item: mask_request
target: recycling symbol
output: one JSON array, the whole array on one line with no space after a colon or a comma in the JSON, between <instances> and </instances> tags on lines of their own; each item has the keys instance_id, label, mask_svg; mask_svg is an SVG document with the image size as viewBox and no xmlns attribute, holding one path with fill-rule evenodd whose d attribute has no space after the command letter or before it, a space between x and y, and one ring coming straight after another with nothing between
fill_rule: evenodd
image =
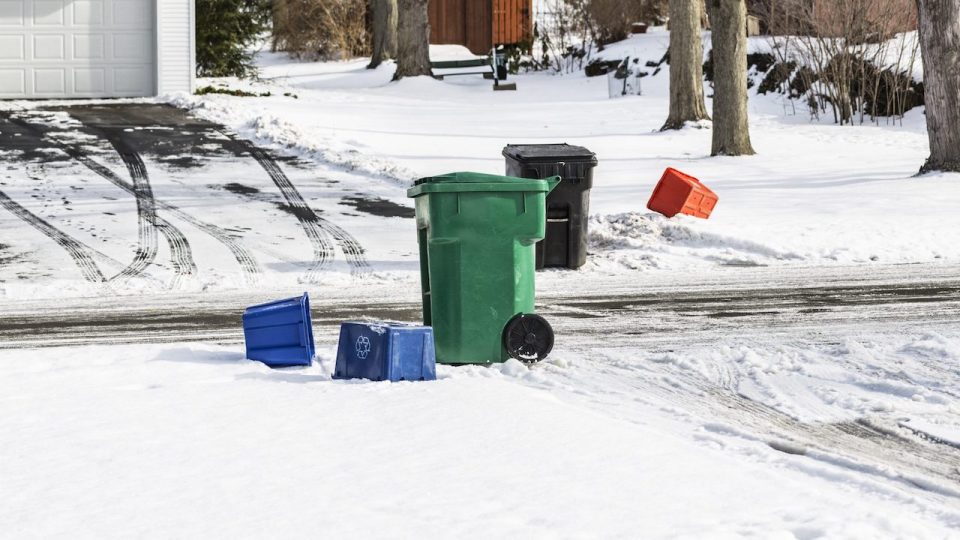
<instances>
[{"instance_id":1,"label":"recycling symbol","mask_svg":"<svg viewBox=\"0 0 960 540\"><path fill-rule=\"evenodd\" d=\"M361 336L356 340L355 348L357 355L361 360L365 360L369 354L371 349L371 344L370 339L366 336Z\"/></svg>"}]
</instances>

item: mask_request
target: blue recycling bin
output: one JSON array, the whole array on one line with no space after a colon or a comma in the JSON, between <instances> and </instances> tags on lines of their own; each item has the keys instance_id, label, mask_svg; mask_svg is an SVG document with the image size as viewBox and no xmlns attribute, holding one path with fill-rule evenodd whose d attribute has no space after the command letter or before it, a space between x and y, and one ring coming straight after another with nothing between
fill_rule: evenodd
<instances>
[{"instance_id":1,"label":"blue recycling bin","mask_svg":"<svg viewBox=\"0 0 960 540\"><path fill-rule=\"evenodd\" d=\"M436 380L435 348L432 328L419 326L387 323L344 322L341 326L336 365L333 377L337 379L350 379L359 378L377 381L415 381Z\"/></svg>"},{"instance_id":2,"label":"blue recycling bin","mask_svg":"<svg viewBox=\"0 0 960 540\"><path fill-rule=\"evenodd\" d=\"M271 367L305 366L310 365L315 354L315 349L308 294L304 292L303 296L286 299L249 307L245 311L242 318L246 349L246 355L248 359L260 361Z\"/></svg>"}]
</instances>

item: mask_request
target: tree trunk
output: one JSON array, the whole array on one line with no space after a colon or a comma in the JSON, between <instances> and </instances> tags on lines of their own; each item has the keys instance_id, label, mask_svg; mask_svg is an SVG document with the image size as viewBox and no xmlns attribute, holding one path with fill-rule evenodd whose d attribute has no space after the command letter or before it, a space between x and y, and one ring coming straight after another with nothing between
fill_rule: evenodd
<instances>
[{"instance_id":1,"label":"tree trunk","mask_svg":"<svg viewBox=\"0 0 960 540\"><path fill-rule=\"evenodd\" d=\"M397 44L397 23L398 15L397 0L372 0L372 16L373 45L372 57L367 69L375 69L386 59L392 58L396 54Z\"/></svg>"},{"instance_id":2,"label":"tree trunk","mask_svg":"<svg viewBox=\"0 0 960 540\"><path fill-rule=\"evenodd\" d=\"M747 70L746 9L745 0L706 0L711 21L712 34L714 77L713 122L712 155L726 155L733 156L754 154L749 135L747 100Z\"/></svg>"},{"instance_id":3,"label":"tree trunk","mask_svg":"<svg viewBox=\"0 0 960 540\"><path fill-rule=\"evenodd\" d=\"M670 109L668 118L661 130L682 129L686 123L709 119L704 102L703 79L703 51L701 33L701 21L702 9L700 0L670 0L669 5L670 20L669 66L670 72Z\"/></svg>"},{"instance_id":4,"label":"tree trunk","mask_svg":"<svg viewBox=\"0 0 960 540\"><path fill-rule=\"evenodd\" d=\"M280 37L286 35L289 30L289 15L288 2L285 0L275 0L272 5L272 13L273 31L271 34L271 52L278 52L282 44L283 39Z\"/></svg>"},{"instance_id":5,"label":"tree trunk","mask_svg":"<svg viewBox=\"0 0 960 540\"><path fill-rule=\"evenodd\" d=\"M399 14L397 35L398 39L397 62L397 69L393 80L398 80L404 77L425 76L432 75L429 56L429 35L430 31L428 11L428 0L399 0L398 5Z\"/></svg>"},{"instance_id":6,"label":"tree trunk","mask_svg":"<svg viewBox=\"0 0 960 540\"><path fill-rule=\"evenodd\" d=\"M960 172L960 0L917 0L920 17L919 30L924 70L924 81L927 129L932 153L920 172L937 171L951 171Z\"/></svg>"}]
</instances>

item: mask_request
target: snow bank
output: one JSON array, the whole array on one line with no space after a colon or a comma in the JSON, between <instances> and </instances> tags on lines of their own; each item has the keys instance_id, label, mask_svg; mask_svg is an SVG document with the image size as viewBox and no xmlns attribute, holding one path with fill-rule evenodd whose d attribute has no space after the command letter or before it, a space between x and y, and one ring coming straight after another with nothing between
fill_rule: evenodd
<instances>
[{"instance_id":1,"label":"snow bank","mask_svg":"<svg viewBox=\"0 0 960 540\"><path fill-rule=\"evenodd\" d=\"M695 219L682 216L672 219L653 213L630 212L616 215L596 215L591 218L588 238L592 265L603 267L603 261L613 261L628 269L682 268L699 260L709 266L717 263L732 266L756 266L785 261L803 259L798 254L779 251L775 248L740 239L707 232L705 227L696 227Z\"/></svg>"},{"instance_id":2,"label":"snow bank","mask_svg":"<svg viewBox=\"0 0 960 540\"><path fill-rule=\"evenodd\" d=\"M352 141L345 141L337 137L335 132L328 135L319 133L300 123L272 115L267 108L238 108L233 100L218 97L200 97L182 94L167 97L169 103L189 110L198 117L230 126L240 135L266 147L283 152L294 154L320 162L340 167L348 171L390 179L402 186L412 185L414 173L386 160L364 153L361 149L362 145Z\"/></svg>"}]
</instances>

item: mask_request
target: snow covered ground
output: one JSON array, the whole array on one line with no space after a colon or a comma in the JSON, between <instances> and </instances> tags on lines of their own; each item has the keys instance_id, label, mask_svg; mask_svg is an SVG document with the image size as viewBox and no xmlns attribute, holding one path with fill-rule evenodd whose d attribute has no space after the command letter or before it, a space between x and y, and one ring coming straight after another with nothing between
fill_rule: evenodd
<instances>
[{"instance_id":1,"label":"snow covered ground","mask_svg":"<svg viewBox=\"0 0 960 540\"><path fill-rule=\"evenodd\" d=\"M960 201L955 174L913 177L929 153L921 108L909 112L902 125L846 126L811 122L801 106L775 95L751 96L751 132L757 156L742 158L710 158L710 129L659 133L667 108L668 71L643 79L643 96L610 100L605 77L538 74L517 76L518 92L490 92L490 82L471 76L437 81L422 78L390 84L391 64L370 73L362 61L319 64L294 63L279 55L263 55L263 85L236 84L230 86L298 96L245 99L216 96L172 98L202 117L224 123L259 142L299 152L376 177L407 182L417 177L459 170L503 173L502 150L505 144L565 142L582 145L598 153L599 160L592 197L594 256L587 271L612 272L722 264L820 264L956 260L960 254L960 224L955 209ZM667 165L697 176L719 194L721 201L711 221L682 218L666 220L645 210L650 193ZM668 33L656 29L609 48L603 55L659 61L667 48Z\"/></svg>"},{"instance_id":2,"label":"snow covered ground","mask_svg":"<svg viewBox=\"0 0 960 540\"><path fill-rule=\"evenodd\" d=\"M12 538L195 537L373 537L714 538L949 538L960 526L958 485L949 484L755 432L712 408L733 407L709 380L738 372L764 387L746 390L762 399L802 405L809 431L843 434L830 423L893 407L957 412L954 391L934 381L888 381L905 348L920 351L916 361L958 362L960 338L931 335L918 340L897 339L865 345L853 341L825 350L782 349L775 356L740 345L660 355L600 351L588 356L563 352L533 371L513 362L498 368L441 369L438 383L375 383L331 381L333 349L322 347L319 364L307 369L275 371L243 359L242 348L195 345L93 347L0 352L4 409L0 417L0 494L6 502L0 513L0 529Z\"/></svg>"},{"instance_id":3,"label":"snow covered ground","mask_svg":"<svg viewBox=\"0 0 960 540\"><path fill-rule=\"evenodd\" d=\"M98 285L85 282L63 245L92 247L90 257L106 275L121 272L148 244L125 183L132 159L104 141L72 133L70 115L44 116L37 103L0 103L0 111L55 130L38 149L55 157L24 168L18 153L0 148L0 191L74 240L57 242L0 208L0 318L12 329L23 313L61 308L127 314L146 305L188 314L232 295L269 296L310 290L320 308L389 300L415 304L419 293L413 220L361 212L364 197L395 211L410 204L404 189L417 177L459 170L502 173L501 149L508 143L565 142L587 146L600 157L592 199L590 263L581 272L542 272L537 282L561 333L554 355L539 366L440 368L437 383L332 382L333 333L318 334L318 363L307 369L271 370L244 359L242 345L230 334L210 342L0 348L0 535L21 538L319 537L768 538L960 538L960 340L953 269L960 260L957 175L912 177L928 154L921 110L909 113L902 126L842 127L810 121L776 96L752 96L751 127L757 157L709 158L710 128L660 133L667 107L667 72L643 79L644 96L610 100L605 79L537 74L517 76L518 92L494 92L478 77L390 82L391 66L365 71L365 62L301 63L262 53L262 82L203 81L272 94L268 97L167 96L162 99L229 128L167 162L143 152L161 218L189 239L197 271L187 275L167 236L155 237L156 257L139 278ZM667 165L698 176L721 196L710 221L656 216L644 210L650 192ZM335 225L327 261L313 231L289 211L300 202L249 150L230 155L232 132L272 150L276 165L317 217ZM607 51L657 61L666 49L667 34L656 30ZM744 313L722 311L765 286L781 289ZM858 307L848 284L888 289L886 298ZM682 306L660 314L649 298L631 306L630 295L642 293ZM816 307L788 296L822 284ZM94 166L63 154L69 144L81 144ZM361 244L368 269L350 256L348 236ZM699 305L689 298L710 289L729 292ZM161 125L125 137L165 138ZM255 260L259 272L245 272L237 247ZM176 162L200 155L202 163L182 168ZM618 316L603 305L621 300Z\"/></svg>"},{"instance_id":4,"label":"snow covered ground","mask_svg":"<svg viewBox=\"0 0 960 540\"><path fill-rule=\"evenodd\" d=\"M643 96L609 100L606 77L539 74L517 75L518 92L491 92L491 83L476 76L436 80L421 78L391 83L392 64L366 71L364 61L299 63L277 54L262 53L262 82L215 80L200 82L271 95L264 97L170 95L162 98L293 160L279 165L312 207L326 213L361 245L371 263L370 280L417 284L416 239L411 220L374 216L358 210L358 197L387 202L392 208L411 207L404 190L417 177L463 170L500 173L505 169L501 151L506 144L565 142L586 146L600 157L591 198L590 262L577 276L631 275L635 272L738 265L801 265L939 262L960 260L960 218L954 210L960 201L956 175L913 176L928 155L922 109L910 110L902 125L841 126L810 121L802 106L777 95L751 95L751 129L756 157L710 158L710 125L673 132L658 132L667 111L667 70L643 79ZM229 230L261 265L265 283L288 285L311 281L309 256L290 257L314 250L292 216L278 211L279 193L253 161L191 156L189 147L182 150L192 167L176 169L176 161L144 154L158 200L185 206L193 215L210 214L211 224ZM97 248L108 278L137 253L135 209L123 193L96 177L92 185L74 186L83 165L69 159L23 167L18 152L3 148L5 167L0 186L22 205L78 241ZM0 294L9 298L101 294L101 287L87 286L60 247L4 211L0 259L20 261L0 268ZM242 269L224 248L195 249L199 269L187 279L174 281L174 259L160 242L157 264L146 269L147 279L111 284L109 293L237 289L251 286ZM681 216L669 220L646 210L646 202L665 167L673 166L699 178L720 195L720 204L709 222ZM122 177L125 165L107 143L71 138L69 114L35 111L50 102L0 103L0 112L66 130L61 138L92 149L94 160ZM657 28L607 49L602 55L660 61L665 51L669 34ZM349 268L340 254L325 279L350 284ZM194 225L175 215L165 217L191 240ZM55 156L59 150L48 135L38 152ZM565 277L550 272L544 279L547 287ZM436 53L448 59L459 52L447 46ZM759 50L769 45L756 39L751 46ZM257 193L233 193L251 186Z\"/></svg>"},{"instance_id":5,"label":"snow covered ground","mask_svg":"<svg viewBox=\"0 0 960 540\"><path fill-rule=\"evenodd\" d=\"M960 347L955 270L923 267L944 291L904 280L898 268L883 266L883 278L858 277L839 267L815 275L767 269L724 268L690 287L690 281L662 276L644 283L645 297L631 297L629 282L596 287L585 281L546 297L545 314L559 331L556 351L546 363L530 368L514 362L492 367L440 368L438 382L397 384L331 380L337 334L325 324L318 329L318 363L305 369L272 370L245 359L234 329L207 343L144 344L135 327L104 341L119 344L0 349L0 478L0 495L7 503L0 512L0 529L15 537L290 537L315 536L487 538L492 535L553 538L954 538L960 523L960 407ZM156 304L159 311L218 311L217 298L113 299L92 305L80 299L61 302L59 310L40 300L17 308L73 322L86 309L94 334L110 327L102 315L154 323L135 310ZM387 284L354 293L344 288L316 297L320 314L354 302L374 305L390 290ZM802 292L805 281L829 284L823 291ZM206 332L200 325L180 332L189 340ZM240 306L259 300L255 297L219 300ZM782 282L783 290L755 291L770 282ZM0 313L5 322L17 314L8 307ZM662 305L632 309L654 298ZM834 306L808 315L813 305ZM399 297L415 303L416 291Z\"/></svg>"}]
</instances>

